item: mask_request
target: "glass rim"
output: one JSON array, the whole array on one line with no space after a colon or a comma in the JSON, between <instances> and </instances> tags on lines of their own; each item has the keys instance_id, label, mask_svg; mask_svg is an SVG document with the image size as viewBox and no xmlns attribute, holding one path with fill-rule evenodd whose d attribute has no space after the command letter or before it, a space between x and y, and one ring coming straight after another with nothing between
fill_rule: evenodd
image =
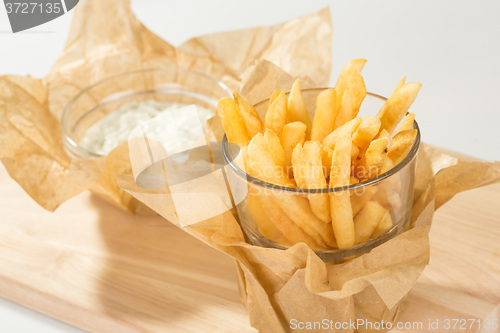
<instances>
[{"instance_id":1,"label":"glass rim","mask_svg":"<svg viewBox=\"0 0 500 333\"><path fill-rule=\"evenodd\" d=\"M380 175L361 182L340 187L315 189L305 189L289 187L270 183L257 178L247 173L239 167L233 162L236 156L231 159L229 145L225 132L222 141L222 151L225 162L233 169L238 176L254 184L264 188L288 193L303 194L324 194L331 193L354 190L375 184L396 174L410 163L416 155L420 146L420 130L417 122L414 119L414 127L417 131L417 135L410 150L403 160L389 170ZM383 101L387 101L387 98L373 93L367 92L367 95L377 98ZM307 91L321 91L329 88L313 88L309 89L302 89L302 92ZM257 106L270 100L266 99L255 104L254 106Z\"/></svg>"},{"instance_id":2,"label":"glass rim","mask_svg":"<svg viewBox=\"0 0 500 333\"><path fill-rule=\"evenodd\" d=\"M72 148L80 153L89 155L93 158L101 157L106 155L98 154L79 145L68 132L66 124L71 108L79 98L92 89L102 84L121 77L148 72L161 72L184 73L193 74L211 81L224 90L229 96L232 95L231 89L224 83L216 78L201 72L178 68L168 67L158 67L154 68L150 68L128 71L112 75L96 82L83 89L73 97L70 100L64 109L60 121L60 127L62 135L63 143L65 142L71 146ZM159 89L148 89L150 90L132 91L127 96L144 93L155 93L163 91ZM124 95L115 100L118 100L126 95Z\"/></svg>"}]
</instances>

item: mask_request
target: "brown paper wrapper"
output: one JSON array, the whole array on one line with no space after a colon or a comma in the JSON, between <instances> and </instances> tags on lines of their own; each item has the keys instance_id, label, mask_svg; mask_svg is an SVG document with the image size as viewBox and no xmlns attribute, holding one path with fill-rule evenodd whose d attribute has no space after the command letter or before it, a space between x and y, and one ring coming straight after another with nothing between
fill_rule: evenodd
<instances>
[{"instance_id":1,"label":"brown paper wrapper","mask_svg":"<svg viewBox=\"0 0 500 333\"><path fill-rule=\"evenodd\" d=\"M259 247L248 244L238 223L235 212L229 212L183 229L209 245L220 250L236 260L241 299L249 311L251 324L261 332L293 332L294 323L321 322L326 319L330 322L349 323L361 319L375 323L393 322L405 307L405 299L429 261L429 232L434 211L459 192L500 181L500 162L489 163L430 146L422 143L418 154L411 224L409 230L376 247L370 252L340 264L324 263L306 244L298 244L286 250ZM259 63L248 73L241 86L253 100L268 96L276 86L290 87L292 82L285 72L267 63ZM132 175L118 175L119 186L171 222L180 226L170 191L151 191L137 186ZM320 332L353 332L353 329L324 329ZM358 328L358 332L372 332L365 325Z\"/></svg>"},{"instance_id":2,"label":"brown paper wrapper","mask_svg":"<svg viewBox=\"0 0 500 333\"><path fill-rule=\"evenodd\" d=\"M150 213L152 212L116 185L115 173L126 173L131 171L127 144L117 148L106 157L89 160L71 160L64 152L59 122L64 109L70 100L83 89L110 76L129 71L150 68L182 68L204 73L220 79L234 90L238 90L243 77L254 75L252 69L256 64L266 64L259 69L275 70L278 66L309 83L328 84L331 65L331 50L332 28L328 9L278 25L207 35L192 39L176 48L149 31L132 13L129 0L104 1L98 0L85 0L76 7L70 33L64 50L48 75L42 80L29 77L0 76L0 158L9 173L35 201L48 210L55 210L61 203L84 190L89 189L119 207L135 213Z\"/></svg>"}]
</instances>

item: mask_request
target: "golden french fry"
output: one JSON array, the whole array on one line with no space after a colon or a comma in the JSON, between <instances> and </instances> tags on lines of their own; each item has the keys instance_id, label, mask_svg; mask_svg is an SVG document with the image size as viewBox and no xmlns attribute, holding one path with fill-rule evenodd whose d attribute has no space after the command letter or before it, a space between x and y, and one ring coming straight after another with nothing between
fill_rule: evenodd
<instances>
[{"instance_id":1,"label":"golden french fry","mask_svg":"<svg viewBox=\"0 0 500 333\"><path fill-rule=\"evenodd\" d=\"M302 162L306 162L301 165L304 183L302 188L309 189L320 189L327 188L327 183L324 174L322 162L322 149L321 144L317 141L307 141L303 146L302 153L304 157L299 160ZM313 213L320 219L325 222L330 222L331 218L329 200L328 194L309 194L308 197Z\"/></svg>"},{"instance_id":2,"label":"golden french fry","mask_svg":"<svg viewBox=\"0 0 500 333\"><path fill-rule=\"evenodd\" d=\"M319 245L315 239L308 234L290 219L279 206L275 204L271 197L273 196L272 194L259 196L259 200L260 204L276 227L283 235L286 235L287 239L293 244L304 242L314 250L320 250L325 248L324 244Z\"/></svg>"},{"instance_id":3,"label":"golden french fry","mask_svg":"<svg viewBox=\"0 0 500 333\"><path fill-rule=\"evenodd\" d=\"M370 143L375 137L379 132L380 126L381 124L379 119L375 117L371 116L366 116L361 122L358 127L352 138L353 143L360 149L360 153L364 154Z\"/></svg>"},{"instance_id":4,"label":"golden french fry","mask_svg":"<svg viewBox=\"0 0 500 333\"><path fill-rule=\"evenodd\" d=\"M359 183L359 179L353 176L351 176L350 179L350 185L353 185Z\"/></svg>"},{"instance_id":5,"label":"golden french fry","mask_svg":"<svg viewBox=\"0 0 500 333\"><path fill-rule=\"evenodd\" d=\"M264 138L267 144L268 149L271 151L274 160L276 164L282 168L286 173L286 158L284 150L278 137L275 132L267 128L264 133Z\"/></svg>"},{"instance_id":6,"label":"golden french fry","mask_svg":"<svg viewBox=\"0 0 500 333\"><path fill-rule=\"evenodd\" d=\"M349 184L351 173L351 162L350 157L351 153L352 143L350 136L346 135L339 139L336 144L332 154L332 162L330 176L330 184L329 184L331 188L345 186Z\"/></svg>"},{"instance_id":7,"label":"golden french fry","mask_svg":"<svg viewBox=\"0 0 500 333\"><path fill-rule=\"evenodd\" d=\"M338 139L346 135L351 135L357 130L360 125L362 121L362 117L357 117L347 122L341 126L337 128L325 137L322 142L323 146L333 149Z\"/></svg>"},{"instance_id":8,"label":"golden french fry","mask_svg":"<svg viewBox=\"0 0 500 333\"><path fill-rule=\"evenodd\" d=\"M408 113L401 123L396 133L396 134L403 131L408 130L414 129L414 125L415 115L414 113Z\"/></svg>"},{"instance_id":9,"label":"golden french fry","mask_svg":"<svg viewBox=\"0 0 500 333\"><path fill-rule=\"evenodd\" d=\"M325 178L328 178L330 174L331 169L331 165L333 150L330 148L323 146L322 151L322 161Z\"/></svg>"},{"instance_id":10,"label":"golden french fry","mask_svg":"<svg viewBox=\"0 0 500 333\"><path fill-rule=\"evenodd\" d=\"M360 73L362 70L366 61L365 59L355 59L346 64L339 75L335 88L337 89L337 105L338 111L334 125L334 129L338 128L350 120L356 117L359 111L362 102L366 96L366 87L363 79Z\"/></svg>"},{"instance_id":11,"label":"golden french fry","mask_svg":"<svg viewBox=\"0 0 500 333\"><path fill-rule=\"evenodd\" d=\"M417 135L417 129L411 129L409 130L405 130L398 133L394 136L393 141L393 145L389 150L387 155L394 163L396 165L403 160L410 150L415 139Z\"/></svg>"},{"instance_id":12,"label":"golden french fry","mask_svg":"<svg viewBox=\"0 0 500 333\"><path fill-rule=\"evenodd\" d=\"M316 141L308 141L303 144L303 150L305 161L307 164L303 166L306 168L305 177L306 188L313 189L318 189L327 187L327 185L322 168L322 147L320 142Z\"/></svg>"},{"instance_id":13,"label":"golden french fry","mask_svg":"<svg viewBox=\"0 0 500 333\"><path fill-rule=\"evenodd\" d=\"M314 238L318 245L323 246L327 245L333 247L337 245L331 226L318 218L312 211L307 198L292 194L283 192L279 193L275 193L272 197L273 202L278 205L281 209L289 218L291 220L308 234Z\"/></svg>"},{"instance_id":14,"label":"golden french fry","mask_svg":"<svg viewBox=\"0 0 500 333\"><path fill-rule=\"evenodd\" d=\"M303 166L305 163L305 158L303 150L303 144L299 142L293 150L291 160L293 171L294 179L296 183L298 188L303 188L305 185L305 176L304 174L305 170Z\"/></svg>"},{"instance_id":15,"label":"golden french fry","mask_svg":"<svg viewBox=\"0 0 500 333\"><path fill-rule=\"evenodd\" d=\"M360 152L359 148L357 146L353 144L351 150L351 161L352 161L356 160Z\"/></svg>"},{"instance_id":16,"label":"golden french fry","mask_svg":"<svg viewBox=\"0 0 500 333\"><path fill-rule=\"evenodd\" d=\"M258 133L250 142L246 150L247 156L245 163L246 169L248 173L255 177L270 183L290 187L295 187L294 181L288 178L283 167L277 164L273 155L273 154L269 148L263 134Z\"/></svg>"},{"instance_id":17,"label":"golden french fry","mask_svg":"<svg viewBox=\"0 0 500 333\"><path fill-rule=\"evenodd\" d=\"M330 194L330 206L332 218L332 225L335 238L337 243L337 247L340 249L348 248L354 245L355 239L355 235L352 212L349 197L349 193L345 191Z\"/></svg>"},{"instance_id":18,"label":"golden french fry","mask_svg":"<svg viewBox=\"0 0 500 333\"><path fill-rule=\"evenodd\" d=\"M293 172L291 160L293 150L297 145L299 143L303 144L305 140L306 134L306 130L307 126L303 123L298 121L289 123L284 126L282 135L281 140L284 152L285 152L285 160L286 170L289 177L293 177Z\"/></svg>"},{"instance_id":19,"label":"golden french fry","mask_svg":"<svg viewBox=\"0 0 500 333\"><path fill-rule=\"evenodd\" d=\"M233 99L229 98L224 98L218 101L217 110L229 142L236 144L241 147L248 145L250 139L247 132L243 119L237 109L236 103Z\"/></svg>"},{"instance_id":20,"label":"golden french fry","mask_svg":"<svg viewBox=\"0 0 500 333\"><path fill-rule=\"evenodd\" d=\"M270 105L265 117L264 123L264 127L272 130L281 138L282 133L286 118L287 108L287 102L285 94L282 90L278 90L274 92L272 97L270 101Z\"/></svg>"},{"instance_id":21,"label":"golden french fry","mask_svg":"<svg viewBox=\"0 0 500 333\"><path fill-rule=\"evenodd\" d=\"M355 243L359 244L363 243L369 239L377 227L380 221L388 210L375 201L368 201L354 219L355 237Z\"/></svg>"},{"instance_id":22,"label":"golden french fry","mask_svg":"<svg viewBox=\"0 0 500 333\"><path fill-rule=\"evenodd\" d=\"M392 143L392 139L391 135L386 131L388 130L382 129L378 135L376 139L387 138L388 141L387 146L387 150L391 147Z\"/></svg>"},{"instance_id":23,"label":"golden french fry","mask_svg":"<svg viewBox=\"0 0 500 333\"><path fill-rule=\"evenodd\" d=\"M318 95L316 100L315 111L311 132L311 141L322 141L327 135L333 131L333 127L335 119L337 112L337 95L335 89L330 88L323 91Z\"/></svg>"},{"instance_id":24,"label":"golden french fry","mask_svg":"<svg viewBox=\"0 0 500 333\"><path fill-rule=\"evenodd\" d=\"M382 218L379 222L372 235L372 239L373 238L377 237L382 234L388 230L393 226L393 222L390 211L388 210L387 210Z\"/></svg>"},{"instance_id":25,"label":"golden french fry","mask_svg":"<svg viewBox=\"0 0 500 333\"><path fill-rule=\"evenodd\" d=\"M362 156L358 156L358 158L354 163L353 167L352 168L352 175L357 178L361 181L368 179L368 174L366 164L365 155L360 155Z\"/></svg>"},{"instance_id":26,"label":"golden french fry","mask_svg":"<svg viewBox=\"0 0 500 333\"><path fill-rule=\"evenodd\" d=\"M271 105L283 92L284 94L284 91L279 89L275 90L271 95L269 101L269 105Z\"/></svg>"},{"instance_id":27,"label":"golden french fry","mask_svg":"<svg viewBox=\"0 0 500 333\"><path fill-rule=\"evenodd\" d=\"M421 83L410 83L404 84L404 78L398 86L387 100L377 115L381 122L381 130L386 129L389 134L392 134L395 129L406 113L415 99L421 87Z\"/></svg>"},{"instance_id":28,"label":"golden french fry","mask_svg":"<svg viewBox=\"0 0 500 333\"><path fill-rule=\"evenodd\" d=\"M351 199L351 204L353 215L354 216L358 214L358 213L365 204L377 193L378 189L377 187L373 186L369 186L364 188L363 192L357 193L356 190L352 190L350 201Z\"/></svg>"},{"instance_id":29,"label":"golden french fry","mask_svg":"<svg viewBox=\"0 0 500 333\"><path fill-rule=\"evenodd\" d=\"M368 178L372 178L374 176L378 175L380 169L384 164L385 160L387 157L387 147L389 143L389 139L386 137L384 137L379 139L373 140L370 144L364 155L364 159L366 170L364 171L368 173Z\"/></svg>"},{"instance_id":30,"label":"golden french fry","mask_svg":"<svg viewBox=\"0 0 500 333\"><path fill-rule=\"evenodd\" d=\"M332 218L332 225L338 248L341 249L350 247L354 245L355 237L352 209L350 199L349 191L342 191L340 192L334 192L330 194L330 206ZM351 162L350 157L351 153L352 143L350 136L346 135L338 140L333 151L330 178L330 188L345 186L349 184L351 175Z\"/></svg>"},{"instance_id":31,"label":"golden french fry","mask_svg":"<svg viewBox=\"0 0 500 333\"><path fill-rule=\"evenodd\" d=\"M353 141L357 144L360 149L358 156L358 160L354 169L354 174L361 179L368 179L379 174L379 167L370 165L366 160L366 154L369 147L372 143L373 138L377 137L380 127L380 122L379 118L367 116L363 120L358 129L353 135ZM388 144L391 139L390 135L386 135L387 131L382 131L383 135L379 135L378 138L382 136L387 138ZM383 157L384 161L387 159L385 156L373 155L373 152L370 152L369 155ZM371 150L374 150L376 146L372 146ZM372 163L375 161L371 160L369 162Z\"/></svg>"},{"instance_id":32,"label":"golden french fry","mask_svg":"<svg viewBox=\"0 0 500 333\"><path fill-rule=\"evenodd\" d=\"M246 203L246 207L248 212L250 216L253 220L257 224L258 230L263 236L271 240L279 243L285 245L292 245L282 233L276 226L267 213L260 202L258 195L249 192Z\"/></svg>"},{"instance_id":33,"label":"golden french fry","mask_svg":"<svg viewBox=\"0 0 500 333\"><path fill-rule=\"evenodd\" d=\"M383 165L382 166L379 171L379 175L384 173L388 171L394 167L395 165L393 161L390 158L386 158Z\"/></svg>"},{"instance_id":34,"label":"golden french fry","mask_svg":"<svg viewBox=\"0 0 500 333\"><path fill-rule=\"evenodd\" d=\"M251 103L243 97L238 94L237 92L233 92L233 96L238 108L238 110L245 124L245 127L250 138L252 138L258 133L262 133L263 125L261 120L255 109Z\"/></svg>"},{"instance_id":35,"label":"golden french fry","mask_svg":"<svg viewBox=\"0 0 500 333\"><path fill-rule=\"evenodd\" d=\"M312 125L302 94L300 85L300 81L298 78L293 84L290 93L288 97L288 107L287 111L286 122L289 123L299 121L306 125L306 133L309 138L311 131Z\"/></svg>"},{"instance_id":36,"label":"golden french fry","mask_svg":"<svg viewBox=\"0 0 500 333\"><path fill-rule=\"evenodd\" d=\"M398 90L399 89L405 84L406 76L404 76L398 83L397 85L391 94L389 98L392 98Z\"/></svg>"}]
</instances>

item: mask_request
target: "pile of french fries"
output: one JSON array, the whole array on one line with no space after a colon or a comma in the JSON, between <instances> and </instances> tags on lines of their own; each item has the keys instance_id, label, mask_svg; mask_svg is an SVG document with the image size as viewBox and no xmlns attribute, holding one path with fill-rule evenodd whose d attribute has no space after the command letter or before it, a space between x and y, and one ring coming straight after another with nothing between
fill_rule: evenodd
<instances>
[{"instance_id":1,"label":"pile of french fries","mask_svg":"<svg viewBox=\"0 0 500 333\"><path fill-rule=\"evenodd\" d=\"M357 59L348 63L342 70L334 88L323 90L317 97L312 122L303 98L299 80L295 81L288 96L281 90L276 90L270 98L268 110L263 121L252 104L235 92L234 99L224 98L218 102L218 112L229 142L236 144L242 149L238 159L248 174L269 183L287 187L312 190L343 187L370 179L388 171L402 161L410 150L417 134L414 124L415 115L408 111L421 87L421 83L407 83L402 79L376 116L357 117L358 113L367 92L361 72L367 60ZM277 243L288 246L304 241L315 251L350 248L382 234L393 226L394 210L401 206L401 183L397 178L391 182L389 177L382 186L365 186L362 191L342 190L320 194L315 191L301 191L307 193L295 193L257 186L249 183L249 193L245 202L246 210L262 235Z\"/></svg>"}]
</instances>

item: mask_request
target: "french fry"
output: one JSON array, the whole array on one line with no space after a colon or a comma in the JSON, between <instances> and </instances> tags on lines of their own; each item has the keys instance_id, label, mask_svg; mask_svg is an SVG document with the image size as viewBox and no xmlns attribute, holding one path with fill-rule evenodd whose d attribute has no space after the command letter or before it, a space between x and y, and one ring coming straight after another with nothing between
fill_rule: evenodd
<instances>
[{"instance_id":1,"label":"french fry","mask_svg":"<svg viewBox=\"0 0 500 333\"><path fill-rule=\"evenodd\" d=\"M306 131L307 137L311 137L310 136L312 125L301 91L300 81L298 78L293 84L290 93L288 97L288 108L286 118L286 122L290 123L298 121L306 125Z\"/></svg>"},{"instance_id":2,"label":"french fry","mask_svg":"<svg viewBox=\"0 0 500 333\"><path fill-rule=\"evenodd\" d=\"M369 179L374 177L378 175L387 158L387 146L390 140L386 137L374 140L373 140L368 147L365 153L357 162L354 168L354 174L358 179L363 180Z\"/></svg>"},{"instance_id":3,"label":"french fry","mask_svg":"<svg viewBox=\"0 0 500 333\"><path fill-rule=\"evenodd\" d=\"M304 183L302 188L311 189L320 189L327 188L327 183L324 174L322 163L322 149L321 144L317 141L307 141L303 146L301 152L299 146L296 148L299 148L297 153L302 153L302 158L298 160L303 163L301 166ZM331 216L328 194L309 194L308 197L313 213L320 219L325 222L331 222Z\"/></svg>"},{"instance_id":4,"label":"french fry","mask_svg":"<svg viewBox=\"0 0 500 333\"><path fill-rule=\"evenodd\" d=\"M279 231L284 235L287 235L287 239L293 244L299 243L303 242L310 246L313 250L320 250L325 248L325 243L319 245L315 239L308 234L290 219L279 206L276 205L271 199L272 195L263 195L259 197L259 202L263 209Z\"/></svg>"},{"instance_id":5,"label":"french fry","mask_svg":"<svg viewBox=\"0 0 500 333\"><path fill-rule=\"evenodd\" d=\"M333 149L337 141L343 136L347 135L351 135L357 130L360 125L362 121L362 117L356 117L337 128L325 137L322 142L323 146Z\"/></svg>"},{"instance_id":6,"label":"french fry","mask_svg":"<svg viewBox=\"0 0 500 333\"><path fill-rule=\"evenodd\" d=\"M317 96L315 108L315 113L312 126L311 133L311 141L322 141L327 135L333 131L334 122L337 112L337 94L335 89L326 89Z\"/></svg>"},{"instance_id":7,"label":"french fry","mask_svg":"<svg viewBox=\"0 0 500 333\"><path fill-rule=\"evenodd\" d=\"M389 150L387 155L394 163L396 165L403 160L410 150L415 139L417 135L417 129L411 129L409 130L405 130L398 133L394 136L393 141L393 145Z\"/></svg>"},{"instance_id":8,"label":"french fry","mask_svg":"<svg viewBox=\"0 0 500 333\"><path fill-rule=\"evenodd\" d=\"M404 86L406 80L406 76L404 76L398 83L397 85L391 94L389 98L393 98L395 94L398 90L399 89L403 86Z\"/></svg>"},{"instance_id":9,"label":"french fry","mask_svg":"<svg viewBox=\"0 0 500 333\"><path fill-rule=\"evenodd\" d=\"M263 129L263 125L261 120L255 109L251 103L243 97L238 94L237 92L233 92L233 96L238 108L238 110L245 124L245 127L250 138L252 138L258 133L262 133Z\"/></svg>"},{"instance_id":10,"label":"french fry","mask_svg":"<svg viewBox=\"0 0 500 333\"><path fill-rule=\"evenodd\" d=\"M391 135L387 132L388 131L384 129L378 134L377 139L386 138L387 138L388 142L387 145L387 149L389 149L391 147L392 143L392 139Z\"/></svg>"},{"instance_id":11,"label":"french fry","mask_svg":"<svg viewBox=\"0 0 500 333\"><path fill-rule=\"evenodd\" d=\"M334 192L330 194L330 206L332 218L332 225L338 248L343 249L353 246L355 241L355 235L353 217L349 191L342 191L340 192ZM348 185L350 181L351 167L351 162L350 157L351 153L352 143L350 136L345 135L338 140L333 151L332 158L332 163L330 177L330 187L333 188Z\"/></svg>"},{"instance_id":12,"label":"french fry","mask_svg":"<svg viewBox=\"0 0 500 333\"><path fill-rule=\"evenodd\" d=\"M286 170L289 177L293 177L293 170L291 160L293 150L297 145L299 143L303 144L305 140L306 134L306 130L307 126L303 123L298 121L289 123L284 126L282 135L281 140L284 152L285 152L285 160Z\"/></svg>"},{"instance_id":13,"label":"french fry","mask_svg":"<svg viewBox=\"0 0 500 333\"><path fill-rule=\"evenodd\" d=\"M307 198L283 192L279 193L275 193L272 197L273 202L278 205L281 209L289 218L291 220L308 234L314 238L318 245L323 246L327 245L334 248L337 244L331 227L329 223L326 223L319 219L312 211L311 207Z\"/></svg>"},{"instance_id":14,"label":"french fry","mask_svg":"<svg viewBox=\"0 0 500 333\"><path fill-rule=\"evenodd\" d=\"M362 102L366 96L366 87L363 79L360 73L362 70L366 61L365 59L355 59L346 64L339 75L335 88L337 89L337 104L338 111L334 125L334 129L338 128L350 120L356 117L359 111Z\"/></svg>"},{"instance_id":15,"label":"french fry","mask_svg":"<svg viewBox=\"0 0 500 333\"><path fill-rule=\"evenodd\" d=\"M271 105L283 92L284 94L284 91L279 89L275 90L271 95L269 101L269 105Z\"/></svg>"},{"instance_id":16,"label":"french fry","mask_svg":"<svg viewBox=\"0 0 500 333\"><path fill-rule=\"evenodd\" d=\"M278 137L275 132L267 128L264 133L264 138L267 144L268 149L271 151L274 160L276 164L284 170L286 170L286 158L284 150Z\"/></svg>"},{"instance_id":17,"label":"french fry","mask_svg":"<svg viewBox=\"0 0 500 333\"><path fill-rule=\"evenodd\" d=\"M414 113L408 113L401 123L396 133L396 134L403 131L408 130L414 129L414 125L415 115Z\"/></svg>"},{"instance_id":18,"label":"french fry","mask_svg":"<svg viewBox=\"0 0 500 333\"><path fill-rule=\"evenodd\" d=\"M248 146L250 139L245 126L243 119L237 110L237 106L234 100L230 98L224 98L218 101L217 110L220 118L225 132L227 136L228 141L232 143L236 144L241 147Z\"/></svg>"},{"instance_id":19,"label":"french fry","mask_svg":"<svg viewBox=\"0 0 500 333\"><path fill-rule=\"evenodd\" d=\"M386 158L383 165L382 166L379 171L379 175L384 173L388 171L393 168L395 164L394 163L390 158Z\"/></svg>"},{"instance_id":20,"label":"french fry","mask_svg":"<svg viewBox=\"0 0 500 333\"><path fill-rule=\"evenodd\" d=\"M351 151L351 161L355 161L357 158L360 152L359 148L356 145L352 144Z\"/></svg>"},{"instance_id":21,"label":"french fry","mask_svg":"<svg viewBox=\"0 0 500 333\"><path fill-rule=\"evenodd\" d=\"M293 171L294 179L296 183L298 188L304 188L306 183L305 182L305 174L304 176L305 169L303 166L305 163L305 158L303 150L303 144L299 143L293 150L291 160Z\"/></svg>"},{"instance_id":22,"label":"french fry","mask_svg":"<svg viewBox=\"0 0 500 333\"><path fill-rule=\"evenodd\" d=\"M368 240L378 226L379 222L383 217L388 210L375 201L368 201L364 206L359 213L355 216L354 220L355 236L355 243L359 244L363 243Z\"/></svg>"},{"instance_id":23,"label":"french fry","mask_svg":"<svg viewBox=\"0 0 500 333\"><path fill-rule=\"evenodd\" d=\"M246 169L248 173L255 177L270 183L290 187L295 187L295 183L286 175L283 167L277 164L274 157L265 140L264 135L258 133L250 142L246 150L247 156L245 163Z\"/></svg>"},{"instance_id":24,"label":"french fry","mask_svg":"<svg viewBox=\"0 0 500 333\"><path fill-rule=\"evenodd\" d=\"M391 135L406 113L415 99L421 87L421 83L409 83L405 84L403 79L398 86L387 100L377 115L381 122L381 132L384 128Z\"/></svg>"},{"instance_id":25,"label":"french fry","mask_svg":"<svg viewBox=\"0 0 500 333\"><path fill-rule=\"evenodd\" d=\"M281 138L282 133L284 125L285 125L287 109L287 103L284 91L278 90L273 93L273 97L270 101L270 105L265 117L264 123L264 127L272 130Z\"/></svg>"},{"instance_id":26,"label":"french fry","mask_svg":"<svg viewBox=\"0 0 500 333\"><path fill-rule=\"evenodd\" d=\"M355 177L351 176L350 179L350 183L348 184L353 185L359 183L359 179Z\"/></svg>"},{"instance_id":27,"label":"french fry","mask_svg":"<svg viewBox=\"0 0 500 333\"><path fill-rule=\"evenodd\" d=\"M373 140L368 147L366 151L355 164L354 169L354 176L361 180L364 180L372 178L378 175L387 158L387 147L389 143L389 138L384 137L382 138Z\"/></svg>"},{"instance_id":28,"label":"french fry","mask_svg":"<svg viewBox=\"0 0 500 333\"><path fill-rule=\"evenodd\" d=\"M329 177L331 169L331 165L333 150L330 148L323 146L322 151L322 158L323 168L326 180Z\"/></svg>"},{"instance_id":29,"label":"french fry","mask_svg":"<svg viewBox=\"0 0 500 333\"><path fill-rule=\"evenodd\" d=\"M358 213L365 204L377 193L378 189L377 187L373 186L367 186L369 187L365 187L363 192L361 193L357 193L356 191L352 191L350 199L352 208L353 216L357 215Z\"/></svg>"},{"instance_id":30,"label":"french fry","mask_svg":"<svg viewBox=\"0 0 500 333\"><path fill-rule=\"evenodd\" d=\"M273 241L281 243L285 245L291 245L286 236L278 229L265 210L259 200L258 195L249 192L246 203L246 207L250 216L253 220L257 224L258 230L263 236Z\"/></svg>"},{"instance_id":31,"label":"french fry","mask_svg":"<svg viewBox=\"0 0 500 333\"><path fill-rule=\"evenodd\" d=\"M379 222L372 235L372 238L378 237L380 235L384 233L388 230L393 226L393 222L390 211L388 210L387 210L382 218Z\"/></svg>"},{"instance_id":32,"label":"french fry","mask_svg":"<svg viewBox=\"0 0 500 333\"><path fill-rule=\"evenodd\" d=\"M378 175L378 171L384 163L387 156L387 148L390 140L386 137L381 138L372 141L369 146L365 153L365 159L367 168L369 173L372 174L372 170L376 170L376 174Z\"/></svg>"},{"instance_id":33,"label":"french fry","mask_svg":"<svg viewBox=\"0 0 500 333\"><path fill-rule=\"evenodd\" d=\"M375 137L379 132L380 126L381 124L379 119L375 117L371 116L366 116L361 122L358 127L352 138L353 143L360 149L360 153L364 154L370 143Z\"/></svg>"},{"instance_id":34,"label":"french fry","mask_svg":"<svg viewBox=\"0 0 500 333\"><path fill-rule=\"evenodd\" d=\"M349 184L350 178L350 158L352 143L350 136L346 135L339 139L333 151L332 156L332 163L330 177L330 187L341 187Z\"/></svg>"}]
</instances>

